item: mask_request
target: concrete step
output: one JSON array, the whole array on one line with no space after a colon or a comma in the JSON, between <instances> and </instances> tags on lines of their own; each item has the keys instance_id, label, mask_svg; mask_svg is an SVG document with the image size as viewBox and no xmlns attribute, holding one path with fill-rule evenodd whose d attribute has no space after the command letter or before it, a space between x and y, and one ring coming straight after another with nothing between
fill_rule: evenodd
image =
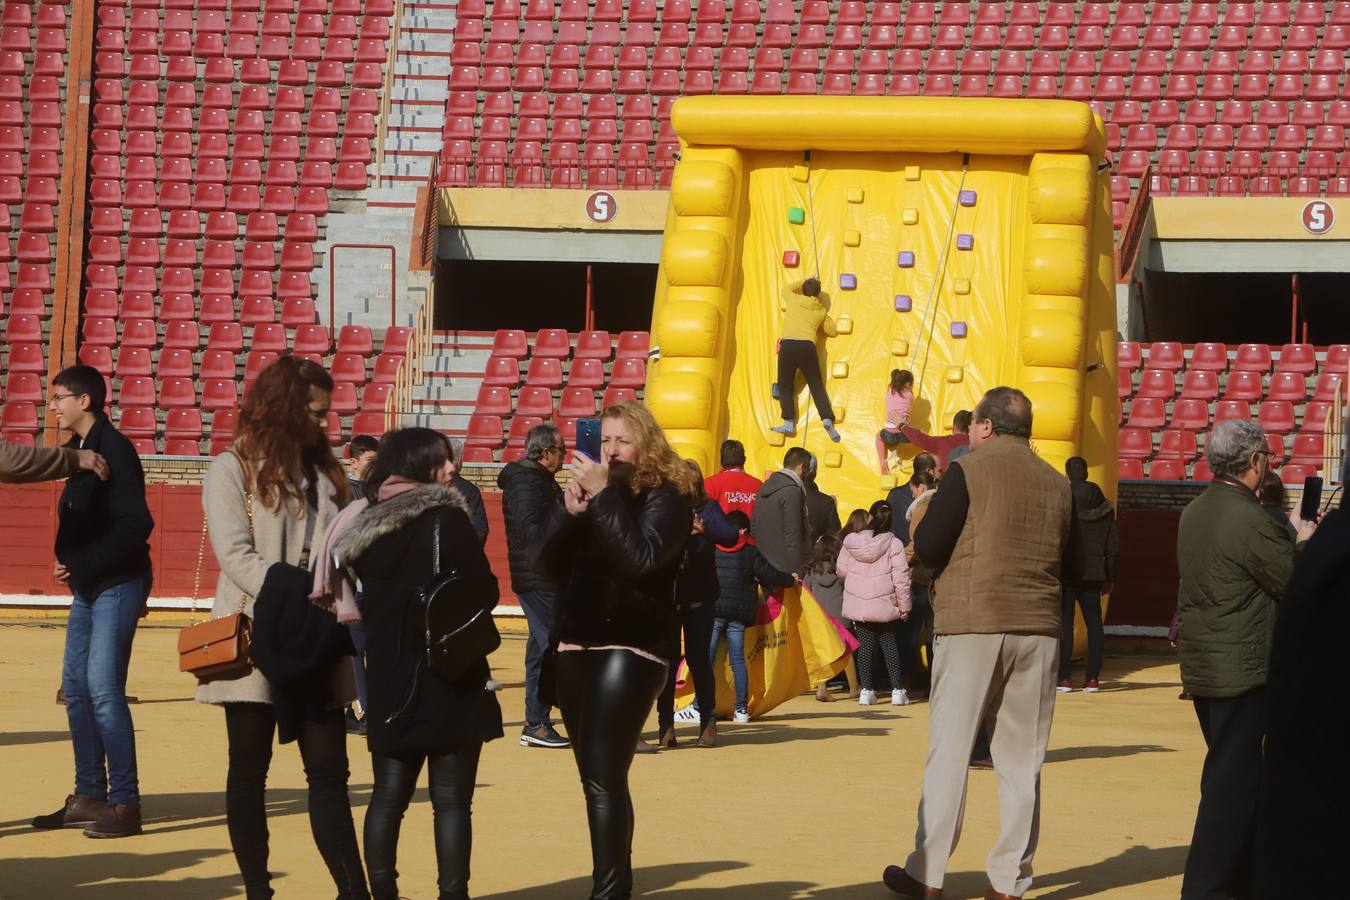
<instances>
[{"instance_id":1,"label":"concrete step","mask_svg":"<svg viewBox=\"0 0 1350 900\"><path fill-rule=\"evenodd\" d=\"M416 201L417 187L408 185L392 185L387 182L384 187L368 189L365 193L365 198L368 205L379 205L396 203L415 205Z\"/></svg>"},{"instance_id":2,"label":"concrete step","mask_svg":"<svg viewBox=\"0 0 1350 900\"><path fill-rule=\"evenodd\" d=\"M388 128L391 132L400 129L420 129L429 128L439 130L444 126L445 118L444 110L427 107L401 107L396 111L391 110L387 120Z\"/></svg>"},{"instance_id":3,"label":"concrete step","mask_svg":"<svg viewBox=\"0 0 1350 900\"><path fill-rule=\"evenodd\" d=\"M444 53L448 56L453 48L453 35L432 33L426 34L415 32L411 34L404 32L400 34L399 53Z\"/></svg>"},{"instance_id":4,"label":"concrete step","mask_svg":"<svg viewBox=\"0 0 1350 900\"><path fill-rule=\"evenodd\" d=\"M415 152L434 154L442 148L444 142L439 132L387 132L385 147L386 153Z\"/></svg>"},{"instance_id":5,"label":"concrete step","mask_svg":"<svg viewBox=\"0 0 1350 900\"><path fill-rule=\"evenodd\" d=\"M395 103L405 101L417 103L429 101L445 101L448 97L448 83L438 83L427 81L407 81L395 80L390 93L391 101Z\"/></svg>"},{"instance_id":6,"label":"concrete step","mask_svg":"<svg viewBox=\"0 0 1350 900\"><path fill-rule=\"evenodd\" d=\"M446 347L436 347L435 352L424 356L423 365L428 374L435 373L447 373L454 377L472 376L481 379L491 353L490 343L486 346L468 347L464 346Z\"/></svg>"},{"instance_id":7,"label":"concrete step","mask_svg":"<svg viewBox=\"0 0 1350 900\"><path fill-rule=\"evenodd\" d=\"M401 31L429 29L433 30L454 29L457 24L456 16L452 11L438 10L421 10L404 14L401 25Z\"/></svg>"},{"instance_id":8,"label":"concrete step","mask_svg":"<svg viewBox=\"0 0 1350 900\"><path fill-rule=\"evenodd\" d=\"M467 430L469 416L456 416L437 413L415 411L404 416L404 421L406 425L429 428L458 437L463 437Z\"/></svg>"},{"instance_id":9,"label":"concrete step","mask_svg":"<svg viewBox=\"0 0 1350 900\"><path fill-rule=\"evenodd\" d=\"M448 77L451 70L451 63L449 57L415 57L401 56L395 63L394 75L396 80L405 77L429 78L435 76L441 76Z\"/></svg>"},{"instance_id":10,"label":"concrete step","mask_svg":"<svg viewBox=\"0 0 1350 900\"><path fill-rule=\"evenodd\" d=\"M380 174L386 178L393 177L415 177L424 181L429 177L433 161L433 157L428 156L387 154Z\"/></svg>"}]
</instances>

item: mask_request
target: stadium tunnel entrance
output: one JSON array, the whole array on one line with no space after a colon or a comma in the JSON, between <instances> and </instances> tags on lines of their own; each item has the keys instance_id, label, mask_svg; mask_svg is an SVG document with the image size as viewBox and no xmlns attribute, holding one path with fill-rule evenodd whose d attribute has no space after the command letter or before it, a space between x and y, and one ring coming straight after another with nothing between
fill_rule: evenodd
<instances>
[{"instance_id":1,"label":"stadium tunnel entrance","mask_svg":"<svg viewBox=\"0 0 1350 900\"><path fill-rule=\"evenodd\" d=\"M1131 324L1138 327L1137 340L1151 341L1168 340L1190 344L1214 340L1228 344L1259 343L1274 345L1304 342L1320 346L1350 342L1350 272L1206 273L1145 270L1137 287L1137 317Z\"/></svg>"},{"instance_id":2,"label":"stadium tunnel entrance","mask_svg":"<svg viewBox=\"0 0 1350 900\"><path fill-rule=\"evenodd\" d=\"M655 263L450 259L441 259L438 264L434 327L439 330L485 331L514 327L532 332L542 328L564 328L571 332L596 329L617 333L629 330L645 331L650 325L657 272Z\"/></svg>"}]
</instances>

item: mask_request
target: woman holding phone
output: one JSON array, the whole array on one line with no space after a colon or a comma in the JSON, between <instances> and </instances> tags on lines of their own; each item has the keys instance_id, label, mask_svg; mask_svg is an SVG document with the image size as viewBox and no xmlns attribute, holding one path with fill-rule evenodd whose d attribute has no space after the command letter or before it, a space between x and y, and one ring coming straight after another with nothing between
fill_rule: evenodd
<instances>
[{"instance_id":1,"label":"woman holding phone","mask_svg":"<svg viewBox=\"0 0 1350 900\"><path fill-rule=\"evenodd\" d=\"M648 410L636 401L607 407L600 421L598 461L591 461L579 422L577 450L562 509L556 509L544 527L539 560L563 585L559 599L552 685L568 731L586 797L593 863L592 900L627 898L634 892L631 857L634 817L627 776L641 730L667 678L668 661L678 655L675 583L692 524L692 477L689 469L673 450Z\"/></svg>"}]
</instances>

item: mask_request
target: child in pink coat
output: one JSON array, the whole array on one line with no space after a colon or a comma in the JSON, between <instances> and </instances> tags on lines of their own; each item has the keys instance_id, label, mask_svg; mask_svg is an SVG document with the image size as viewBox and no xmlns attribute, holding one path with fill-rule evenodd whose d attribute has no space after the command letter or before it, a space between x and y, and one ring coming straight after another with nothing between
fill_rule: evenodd
<instances>
[{"instance_id":1,"label":"child in pink coat","mask_svg":"<svg viewBox=\"0 0 1350 900\"><path fill-rule=\"evenodd\" d=\"M878 433L876 444L881 474L889 474L888 452L892 449L909 441L900 429L907 425L913 400L914 374L908 370L894 369L891 373L886 398L886 412L885 427Z\"/></svg>"},{"instance_id":2,"label":"child in pink coat","mask_svg":"<svg viewBox=\"0 0 1350 900\"><path fill-rule=\"evenodd\" d=\"M859 699L860 705L876 704L876 693L873 683L872 664L879 645L891 685L891 705L908 705L909 699L902 685L901 665L894 622L907 620L911 609L909 568L906 559L904 545L891 532L891 506L884 501L877 501L869 511L869 529L845 536L835 570L843 580L843 616L855 623L858 638L857 669L862 688Z\"/></svg>"}]
</instances>

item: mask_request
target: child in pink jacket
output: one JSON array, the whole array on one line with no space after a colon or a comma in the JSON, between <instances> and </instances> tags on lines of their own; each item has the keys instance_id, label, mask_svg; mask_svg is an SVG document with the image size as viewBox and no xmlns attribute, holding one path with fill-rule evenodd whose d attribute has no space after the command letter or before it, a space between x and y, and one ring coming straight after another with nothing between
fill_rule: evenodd
<instances>
[{"instance_id":1,"label":"child in pink jacket","mask_svg":"<svg viewBox=\"0 0 1350 900\"><path fill-rule=\"evenodd\" d=\"M869 511L869 529L845 536L835 570L843 580L843 616L855 624L858 638L857 669L862 688L859 699L860 705L873 705L877 701L873 683L872 665L879 645L891 685L891 705L908 705L909 699L902 685L901 665L894 622L907 620L911 609L910 580L904 545L891 532L892 507L884 501L877 501Z\"/></svg>"},{"instance_id":2,"label":"child in pink jacket","mask_svg":"<svg viewBox=\"0 0 1350 900\"><path fill-rule=\"evenodd\" d=\"M877 434L876 445L881 474L889 474L888 455L891 449L909 441L901 430L908 422L913 401L914 374L908 370L894 369L891 373L886 398L886 412L885 427Z\"/></svg>"}]
</instances>

